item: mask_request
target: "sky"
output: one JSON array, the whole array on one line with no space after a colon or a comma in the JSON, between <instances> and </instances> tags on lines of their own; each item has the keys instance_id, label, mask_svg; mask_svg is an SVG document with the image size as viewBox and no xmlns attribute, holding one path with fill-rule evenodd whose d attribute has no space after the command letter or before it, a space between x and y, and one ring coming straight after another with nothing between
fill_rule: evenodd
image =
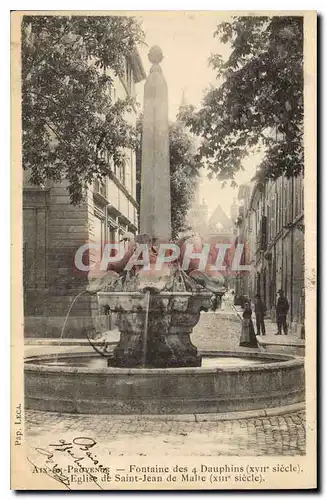
<instances>
[{"instance_id":1,"label":"sky","mask_svg":"<svg viewBox=\"0 0 327 500\"><path fill-rule=\"evenodd\" d=\"M226 58L230 50L228 46L220 43L218 39L213 36L217 24L223 20L228 20L226 15L208 11L198 12L191 11L187 12L160 12L151 11L142 13L140 17L148 46L141 47L140 54L147 75L151 65L147 56L151 45L160 45L164 56L161 66L168 85L169 119L174 122L184 92L187 104L193 104L196 108L200 106L204 90L211 84L215 85L216 81L215 73L208 65L208 58L213 53L219 53ZM205 175L200 186L200 200L204 198L211 213L219 203L229 216L232 199L237 197L237 190L226 186L222 188L221 183L216 180L208 180ZM237 176L236 181L240 184L247 182L253 177L258 160L257 156L246 160L244 164L245 170ZM142 104L143 98L143 84L138 86L138 99Z\"/></svg>"}]
</instances>

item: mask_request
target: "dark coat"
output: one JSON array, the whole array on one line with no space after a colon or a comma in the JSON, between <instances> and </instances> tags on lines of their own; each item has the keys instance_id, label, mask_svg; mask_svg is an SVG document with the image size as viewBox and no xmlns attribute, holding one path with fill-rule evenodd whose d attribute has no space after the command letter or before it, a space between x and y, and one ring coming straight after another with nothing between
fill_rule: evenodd
<instances>
[{"instance_id":1,"label":"dark coat","mask_svg":"<svg viewBox=\"0 0 327 500\"><path fill-rule=\"evenodd\" d=\"M252 316L252 311L250 307L245 309L243 313L242 330L241 334L240 343L239 345L245 347L251 347L255 348L259 346L258 345L251 316Z\"/></svg>"},{"instance_id":2,"label":"dark coat","mask_svg":"<svg viewBox=\"0 0 327 500\"><path fill-rule=\"evenodd\" d=\"M256 316L257 315L263 315L265 312L266 308L264 303L261 298L256 298L254 302L254 307Z\"/></svg>"},{"instance_id":3,"label":"dark coat","mask_svg":"<svg viewBox=\"0 0 327 500\"><path fill-rule=\"evenodd\" d=\"M289 303L286 297L279 297L277 303L276 308L276 312L277 316L286 316L288 312L289 308Z\"/></svg>"}]
</instances>

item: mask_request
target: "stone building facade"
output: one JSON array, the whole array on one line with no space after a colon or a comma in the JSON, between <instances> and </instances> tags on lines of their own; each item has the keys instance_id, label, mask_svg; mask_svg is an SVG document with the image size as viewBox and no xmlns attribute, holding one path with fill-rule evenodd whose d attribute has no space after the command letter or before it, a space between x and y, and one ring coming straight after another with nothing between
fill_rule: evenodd
<instances>
[{"instance_id":1,"label":"stone building facade","mask_svg":"<svg viewBox=\"0 0 327 500\"><path fill-rule=\"evenodd\" d=\"M58 184L48 182L44 189L29 185L28 172L24 172L23 197L23 247L25 335L31 337L56 337L60 336L68 308L76 296L84 290L88 282L87 273L81 273L75 268L74 261L76 250L85 243L96 243L101 245L107 242L115 242L127 231L136 233L138 225L136 194L136 165L134 152L127 150L125 166L118 168L112 163L109 177L102 183L96 181L88 190L86 199L79 207L70 204L65 182ZM66 324L65 337L83 337L86 331L94 327L92 316L95 306L94 301L88 294L82 294L74 304ZM145 73L139 56L136 52L133 57L126 61L125 78L114 77L114 82L110 89L112 101L129 95L135 96L135 85L145 79ZM136 109L128 118L131 123L136 123ZM90 265L98 255L90 251L89 257Z\"/></svg>"},{"instance_id":2,"label":"stone building facade","mask_svg":"<svg viewBox=\"0 0 327 500\"><path fill-rule=\"evenodd\" d=\"M237 295L246 295L253 299L255 294L259 291L266 304L268 314L274 322L278 289L283 289L290 303L290 307L288 320L293 332L300 336L303 335L304 311L304 198L303 176L299 176L289 179L283 176L274 181L259 182L253 185L240 185L239 194L240 209L238 220L238 241L244 243L246 247L246 263L252 266L252 270L237 277Z\"/></svg>"}]
</instances>

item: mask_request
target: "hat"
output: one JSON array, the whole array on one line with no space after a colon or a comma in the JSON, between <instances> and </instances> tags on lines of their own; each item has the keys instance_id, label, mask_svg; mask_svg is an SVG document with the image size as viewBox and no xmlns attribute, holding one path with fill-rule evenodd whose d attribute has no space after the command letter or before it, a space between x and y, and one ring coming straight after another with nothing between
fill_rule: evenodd
<instances>
[{"instance_id":1,"label":"hat","mask_svg":"<svg viewBox=\"0 0 327 500\"><path fill-rule=\"evenodd\" d=\"M278 294L283 293L285 292L281 289L279 289L278 292Z\"/></svg>"}]
</instances>

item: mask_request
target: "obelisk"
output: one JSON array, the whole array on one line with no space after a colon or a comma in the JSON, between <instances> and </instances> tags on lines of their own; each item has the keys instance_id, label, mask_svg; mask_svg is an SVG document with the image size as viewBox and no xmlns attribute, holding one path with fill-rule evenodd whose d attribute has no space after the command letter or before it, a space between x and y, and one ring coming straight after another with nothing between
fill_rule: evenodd
<instances>
[{"instance_id":1,"label":"obelisk","mask_svg":"<svg viewBox=\"0 0 327 500\"><path fill-rule=\"evenodd\" d=\"M150 50L148 56L152 66L144 88L144 109L142 143L140 218L140 233L147 233L158 241L168 242L171 237L171 208L170 185L169 138L168 113L168 88L160 64L163 58L162 50L157 46L153 46Z\"/></svg>"}]
</instances>

